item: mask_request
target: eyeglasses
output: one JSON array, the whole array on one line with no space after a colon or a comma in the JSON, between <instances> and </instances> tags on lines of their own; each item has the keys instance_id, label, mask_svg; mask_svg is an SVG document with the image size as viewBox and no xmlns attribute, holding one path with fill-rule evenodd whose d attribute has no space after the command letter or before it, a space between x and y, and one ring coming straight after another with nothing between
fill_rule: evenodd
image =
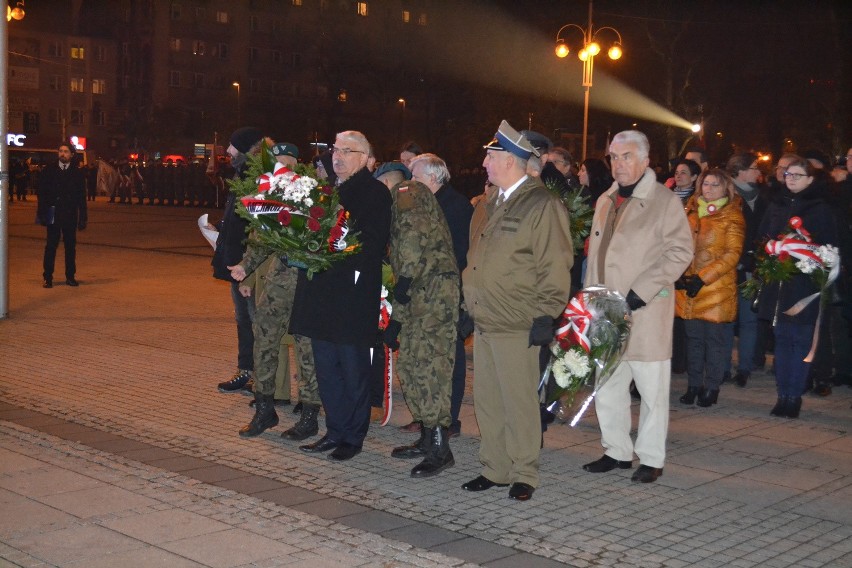
<instances>
[{"instance_id":1,"label":"eyeglasses","mask_svg":"<svg viewBox=\"0 0 852 568\"><path fill-rule=\"evenodd\" d=\"M785 178L789 178L795 181L797 181L802 178L804 177L808 177L807 174L793 173L789 172L785 172L784 174Z\"/></svg>"},{"instance_id":2,"label":"eyeglasses","mask_svg":"<svg viewBox=\"0 0 852 568\"><path fill-rule=\"evenodd\" d=\"M339 154L346 157L353 153L366 153L360 150L356 150L345 148L339 148L332 145L331 150L331 154Z\"/></svg>"}]
</instances>

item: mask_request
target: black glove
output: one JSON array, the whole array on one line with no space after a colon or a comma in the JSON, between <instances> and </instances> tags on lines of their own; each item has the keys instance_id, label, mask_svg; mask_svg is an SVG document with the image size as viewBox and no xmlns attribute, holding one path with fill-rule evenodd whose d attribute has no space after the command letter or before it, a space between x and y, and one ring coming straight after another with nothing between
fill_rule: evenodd
<instances>
[{"instance_id":1,"label":"black glove","mask_svg":"<svg viewBox=\"0 0 852 568\"><path fill-rule=\"evenodd\" d=\"M397 282L394 288L394 300L403 305L407 304L412 300L408 292L413 278L401 276L397 278Z\"/></svg>"},{"instance_id":2,"label":"black glove","mask_svg":"<svg viewBox=\"0 0 852 568\"><path fill-rule=\"evenodd\" d=\"M391 350L395 351L399 349L400 345L398 338L399 333L401 329L401 322L392 319L384 331L382 339L385 345L387 345Z\"/></svg>"},{"instance_id":3,"label":"black glove","mask_svg":"<svg viewBox=\"0 0 852 568\"><path fill-rule=\"evenodd\" d=\"M529 335L529 345L543 346L550 344L554 336L554 319L550 316L539 316L534 319Z\"/></svg>"},{"instance_id":4,"label":"black glove","mask_svg":"<svg viewBox=\"0 0 852 568\"><path fill-rule=\"evenodd\" d=\"M695 298L699 292L701 288L705 285L702 279L698 275L694 275L687 280L686 287L686 292L687 296L691 298Z\"/></svg>"},{"instance_id":5,"label":"black glove","mask_svg":"<svg viewBox=\"0 0 852 568\"><path fill-rule=\"evenodd\" d=\"M686 277L682 276L676 280L674 286L675 290L685 290L687 281Z\"/></svg>"},{"instance_id":6,"label":"black glove","mask_svg":"<svg viewBox=\"0 0 852 568\"><path fill-rule=\"evenodd\" d=\"M646 306L646 302L644 301L631 289L628 293L626 301L631 310L634 311Z\"/></svg>"},{"instance_id":7,"label":"black glove","mask_svg":"<svg viewBox=\"0 0 852 568\"><path fill-rule=\"evenodd\" d=\"M458 337L462 340L464 340L474 332L474 321L467 311L461 309L459 313L459 319L457 325L457 329Z\"/></svg>"}]
</instances>

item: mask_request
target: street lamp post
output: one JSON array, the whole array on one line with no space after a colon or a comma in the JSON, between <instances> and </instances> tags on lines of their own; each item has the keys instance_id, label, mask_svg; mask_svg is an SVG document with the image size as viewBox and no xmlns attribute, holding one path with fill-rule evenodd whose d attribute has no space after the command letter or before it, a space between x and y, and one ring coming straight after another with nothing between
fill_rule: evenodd
<instances>
[{"instance_id":1,"label":"street lamp post","mask_svg":"<svg viewBox=\"0 0 852 568\"><path fill-rule=\"evenodd\" d=\"M401 106L401 123L400 134L399 138L404 140L405 136L405 119L406 103L406 99L402 98L398 98L398 102Z\"/></svg>"},{"instance_id":2,"label":"street lamp post","mask_svg":"<svg viewBox=\"0 0 852 568\"><path fill-rule=\"evenodd\" d=\"M578 53L578 57L583 63L583 70L582 85L585 89L584 98L584 110L582 144L582 160L586 159L587 153L588 119L590 92L593 82L593 73L594 57L600 53L601 49L600 45L595 39L598 33L605 30L610 30L619 38L609 49L607 53L610 59L617 60L623 55L621 34L612 27L607 26L594 29L592 17L594 3L590 0L588 12L588 26L584 28L576 24L570 23L561 27L557 33L555 53L558 57L563 58L569 54L570 50L564 39L560 37L563 31L569 28L575 28L583 34L583 47Z\"/></svg>"},{"instance_id":3,"label":"street lamp post","mask_svg":"<svg viewBox=\"0 0 852 568\"><path fill-rule=\"evenodd\" d=\"M232 83L232 86L236 87L237 99L236 98L237 106L237 128L240 128L242 125L241 117L240 94L240 83L236 81Z\"/></svg>"}]
</instances>

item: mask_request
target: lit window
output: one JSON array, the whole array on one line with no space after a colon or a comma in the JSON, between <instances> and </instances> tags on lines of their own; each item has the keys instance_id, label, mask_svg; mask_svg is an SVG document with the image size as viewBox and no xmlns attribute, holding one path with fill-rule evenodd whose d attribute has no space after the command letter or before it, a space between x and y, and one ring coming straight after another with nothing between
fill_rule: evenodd
<instances>
[{"instance_id":1,"label":"lit window","mask_svg":"<svg viewBox=\"0 0 852 568\"><path fill-rule=\"evenodd\" d=\"M302 6L302 0L292 0L292 5L295 6Z\"/></svg>"},{"instance_id":2,"label":"lit window","mask_svg":"<svg viewBox=\"0 0 852 568\"><path fill-rule=\"evenodd\" d=\"M70 78L70 92L84 92L84 78Z\"/></svg>"},{"instance_id":3,"label":"lit window","mask_svg":"<svg viewBox=\"0 0 852 568\"><path fill-rule=\"evenodd\" d=\"M105 94L105 80L101 79L92 79L92 94Z\"/></svg>"},{"instance_id":4,"label":"lit window","mask_svg":"<svg viewBox=\"0 0 852 568\"><path fill-rule=\"evenodd\" d=\"M170 37L169 40L169 47L170 51L175 52L179 52L181 49L181 42L180 38Z\"/></svg>"},{"instance_id":5,"label":"lit window","mask_svg":"<svg viewBox=\"0 0 852 568\"><path fill-rule=\"evenodd\" d=\"M224 11L217 11L216 16L216 22L218 23L225 24L229 23L230 19L229 17L229 13Z\"/></svg>"},{"instance_id":6,"label":"lit window","mask_svg":"<svg viewBox=\"0 0 852 568\"><path fill-rule=\"evenodd\" d=\"M427 17L426 13L421 13L418 18L418 25L422 26L426 26L427 24Z\"/></svg>"},{"instance_id":7,"label":"lit window","mask_svg":"<svg viewBox=\"0 0 852 568\"><path fill-rule=\"evenodd\" d=\"M410 11L406 10L402 10L402 19L403 23L409 23L410 21Z\"/></svg>"},{"instance_id":8,"label":"lit window","mask_svg":"<svg viewBox=\"0 0 852 568\"><path fill-rule=\"evenodd\" d=\"M79 109L71 109L70 114L70 123L73 125L83 125L84 121L83 120L83 111Z\"/></svg>"},{"instance_id":9,"label":"lit window","mask_svg":"<svg viewBox=\"0 0 852 568\"><path fill-rule=\"evenodd\" d=\"M181 5L176 3L172 3L170 7L170 16L172 20L177 20L181 19L182 12Z\"/></svg>"},{"instance_id":10,"label":"lit window","mask_svg":"<svg viewBox=\"0 0 852 568\"><path fill-rule=\"evenodd\" d=\"M193 40L193 55L205 55L206 45L204 41L198 40Z\"/></svg>"},{"instance_id":11,"label":"lit window","mask_svg":"<svg viewBox=\"0 0 852 568\"><path fill-rule=\"evenodd\" d=\"M368 6L367 2L357 2L357 14L361 16L367 16L368 14Z\"/></svg>"},{"instance_id":12,"label":"lit window","mask_svg":"<svg viewBox=\"0 0 852 568\"><path fill-rule=\"evenodd\" d=\"M169 87L180 87L180 71L169 71Z\"/></svg>"},{"instance_id":13,"label":"lit window","mask_svg":"<svg viewBox=\"0 0 852 568\"><path fill-rule=\"evenodd\" d=\"M85 48L81 46L72 46L70 50L70 54L71 58L76 59L85 59Z\"/></svg>"},{"instance_id":14,"label":"lit window","mask_svg":"<svg viewBox=\"0 0 852 568\"><path fill-rule=\"evenodd\" d=\"M57 91L61 90L61 86L62 80L61 76L57 75L52 75L49 79L49 88L53 91Z\"/></svg>"}]
</instances>

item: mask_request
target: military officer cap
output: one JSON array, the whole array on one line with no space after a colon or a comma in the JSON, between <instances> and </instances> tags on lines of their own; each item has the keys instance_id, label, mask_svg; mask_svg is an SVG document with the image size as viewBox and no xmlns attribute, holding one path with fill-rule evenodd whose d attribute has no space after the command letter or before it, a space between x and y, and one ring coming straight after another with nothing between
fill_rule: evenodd
<instances>
[{"instance_id":1,"label":"military officer cap","mask_svg":"<svg viewBox=\"0 0 852 568\"><path fill-rule=\"evenodd\" d=\"M540 156L539 152L524 135L512 128L506 120L503 120L500 125L495 135L494 139L483 147L487 150L506 151L511 153L527 161L533 155Z\"/></svg>"},{"instance_id":2,"label":"military officer cap","mask_svg":"<svg viewBox=\"0 0 852 568\"><path fill-rule=\"evenodd\" d=\"M274 156L287 156L292 157L298 159L299 153L297 146L291 143L275 143L272 148L272 152Z\"/></svg>"},{"instance_id":3,"label":"military officer cap","mask_svg":"<svg viewBox=\"0 0 852 568\"><path fill-rule=\"evenodd\" d=\"M385 162L374 172L373 176L376 180L383 175L392 171L398 171L402 173L405 180L410 180L412 177L411 171L402 163L398 161L392 161L390 162Z\"/></svg>"},{"instance_id":4,"label":"military officer cap","mask_svg":"<svg viewBox=\"0 0 852 568\"><path fill-rule=\"evenodd\" d=\"M539 154L543 154L548 153L553 144L549 138L539 132L528 130L523 130L519 133L526 137L534 148L539 151Z\"/></svg>"}]
</instances>

